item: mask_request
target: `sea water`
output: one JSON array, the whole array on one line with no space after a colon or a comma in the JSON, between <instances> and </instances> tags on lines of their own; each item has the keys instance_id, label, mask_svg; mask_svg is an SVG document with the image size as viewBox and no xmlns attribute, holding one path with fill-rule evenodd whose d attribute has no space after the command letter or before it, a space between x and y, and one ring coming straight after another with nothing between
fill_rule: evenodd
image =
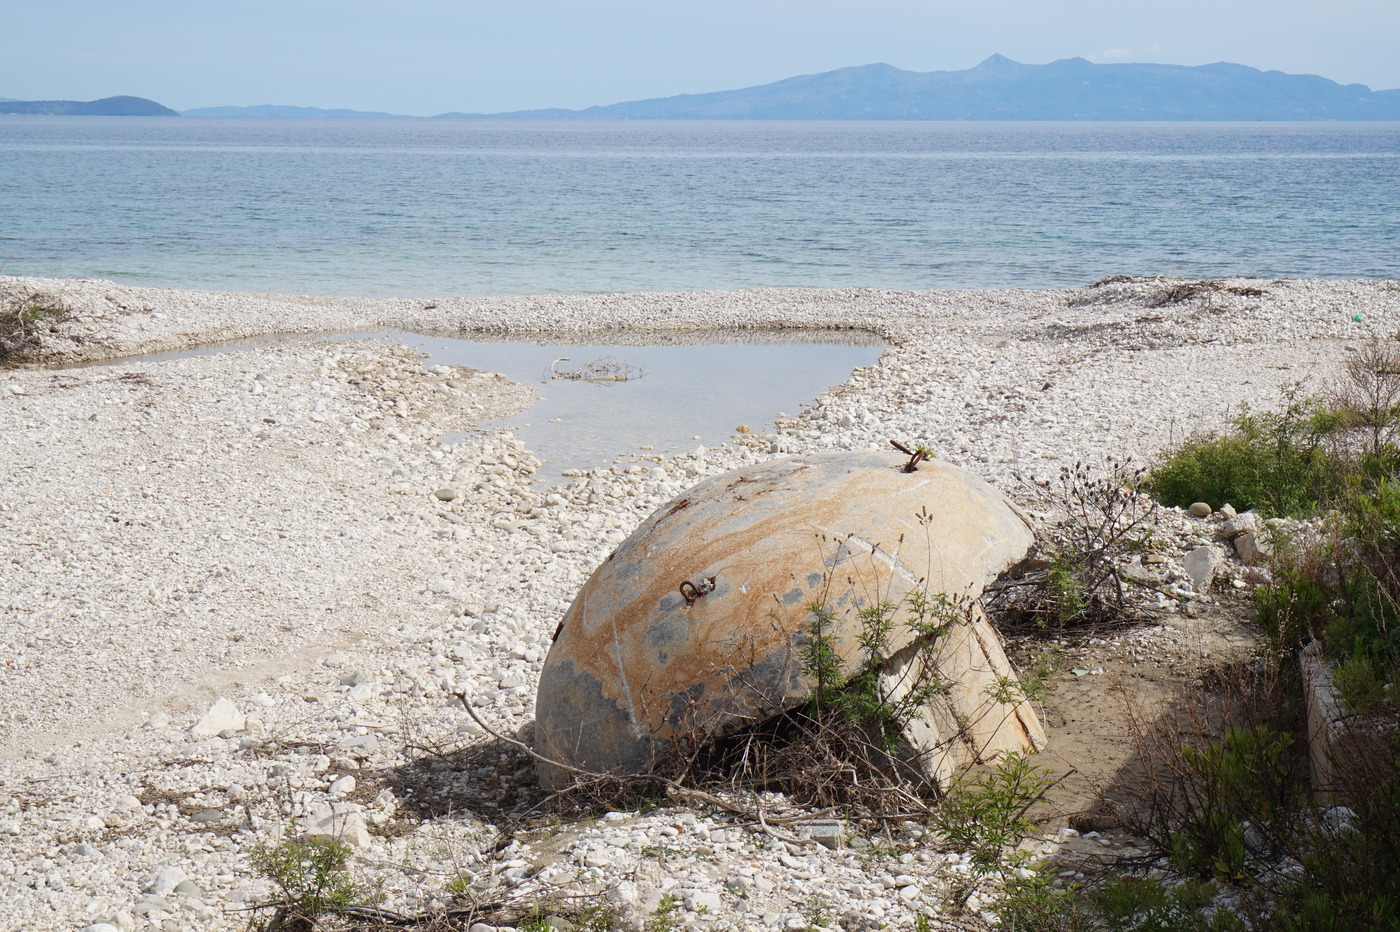
<instances>
[{"instance_id":1,"label":"sea water","mask_svg":"<svg viewBox=\"0 0 1400 932\"><path fill-rule=\"evenodd\" d=\"M1108 274L1400 278L1400 124L849 123L215 119L211 118L0 117L0 256L5 274L102 277L133 285L370 296L430 296L795 287L933 288L1082 286Z\"/></svg>"}]
</instances>

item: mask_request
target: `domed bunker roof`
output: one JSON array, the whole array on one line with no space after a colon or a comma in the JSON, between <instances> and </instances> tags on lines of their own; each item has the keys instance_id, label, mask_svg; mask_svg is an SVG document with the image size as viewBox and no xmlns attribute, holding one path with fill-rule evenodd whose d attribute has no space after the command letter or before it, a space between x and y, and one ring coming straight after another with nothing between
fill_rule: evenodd
<instances>
[{"instance_id":1,"label":"domed bunker roof","mask_svg":"<svg viewBox=\"0 0 1400 932\"><path fill-rule=\"evenodd\" d=\"M848 675L861 665L859 610L884 601L897 606L884 685L896 691L917 635L909 629L906 596L917 591L968 599L1025 556L1033 539L1027 520L999 492L972 474L939 461L923 461L914 472L905 471L907 457L875 452L818 454L770 461L705 480L654 512L592 575L571 603L544 666L536 704L536 750L548 759L593 772L648 773L663 765L678 747L708 742L804 704L814 685L804 671L803 652L814 605L831 610L828 633ZM938 635L935 672L948 689L934 699L911 741L936 754L926 769L943 778L961 763L993 757L1002 750L1044 744L1039 722L1027 703L996 703L987 693L999 678L1014 675L995 633L974 606ZM540 764L540 781L553 789L569 785L573 776L562 768Z\"/></svg>"}]
</instances>

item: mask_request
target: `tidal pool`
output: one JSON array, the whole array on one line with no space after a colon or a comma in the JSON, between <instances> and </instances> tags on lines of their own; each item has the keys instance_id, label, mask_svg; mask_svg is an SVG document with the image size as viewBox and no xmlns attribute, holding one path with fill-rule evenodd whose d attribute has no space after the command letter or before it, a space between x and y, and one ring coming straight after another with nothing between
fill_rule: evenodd
<instances>
[{"instance_id":1,"label":"tidal pool","mask_svg":"<svg viewBox=\"0 0 1400 932\"><path fill-rule=\"evenodd\" d=\"M866 332L810 333L784 331L700 335L689 342L659 343L653 334L647 344L486 342L393 335L394 340L420 343L431 364L460 365L500 372L536 390L536 404L519 415L503 420L544 464L537 478L556 482L565 470L597 467L649 447L655 453L679 452L728 442L741 424L754 432L772 431L776 415L796 412L827 389L846 380L854 369L877 362L885 344ZM617 374L626 378L609 381L560 377L592 366L604 375Z\"/></svg>"},{"instance_id":2,"label":"tidal pool","mask_svg":"<svg viewBox=\"0 0 1400 932\"><path fill-rule=\"evenodd\" d=\"M777 415L796 412L829 388L848 379L854 369L877 361L886 344L867 331L709 331L698 334L635 333L616 336L616 342L574 343L539 335L535 342L454 338L401 332L347 332L316 336L269 336L83 364L110 365L237 351L316 340L371 338L413 347L426 354L425 365L463 366L501 373L536 390L536 403L515 417L489 422L489 426L508 426L544 464L536 480L558 482L565 470L594 468L640 452L675 453L728 442L741 424L758 433L772 430ZM580 370L623 378L568 378ZM442 442L450 443L462 435L445 435Z\"/></svg>"}]
</instances>

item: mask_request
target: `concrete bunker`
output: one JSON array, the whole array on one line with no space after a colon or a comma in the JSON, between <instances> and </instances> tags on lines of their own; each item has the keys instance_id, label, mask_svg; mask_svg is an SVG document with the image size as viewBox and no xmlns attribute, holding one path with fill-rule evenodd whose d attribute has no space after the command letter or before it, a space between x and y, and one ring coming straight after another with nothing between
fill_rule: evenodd
<instances>
[{"instance_id":1,"label":"concrete bunker","mask_svg":"<svg viewBox=\"0 0 1400 932\"><path fill-rule=\"evenodd\" d=\"M678 745L713 741L806 703L813 690L801 649L813 603L830 608L830 636L845 670L854 673L861 663L858 612L876 598L900 606L915 589L954 599L975 599L989 582L1023 559L1034 539L1026 517L989 484L965 471L932 459L907 472L908 458L891 452L817 454L769 461L706 480L657 510L597 568L568 609L542 671L536 706L535 749L545 758L596 773L649 773L663 767ZM927 774L945 783L959 768L1015 749L1044 746L1043 728L1028 702L994 698L996 683L1015 674L993 629L975 604L939 637L931 656L944 689L904 732ZM882 688L893 695L931 652L910 649L916 636L900 624L880 678ZM541 763L538 776L547 788L565 788L574 776L563 768Z\"/></svg>"}]
</instances>

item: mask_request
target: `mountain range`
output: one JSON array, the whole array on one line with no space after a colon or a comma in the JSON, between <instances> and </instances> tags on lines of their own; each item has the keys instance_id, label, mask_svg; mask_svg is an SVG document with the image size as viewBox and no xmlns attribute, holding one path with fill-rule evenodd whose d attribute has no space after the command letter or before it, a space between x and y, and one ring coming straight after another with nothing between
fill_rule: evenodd
<instances>
[{"instance_id":1,"label":"mountain range","mask_svg":"<svg viewBox=\"0 0 1400 932\"><path fill-rule=\"evenodd\" d=\"M1373 90L1362 84L1343 85L1316 75L1296 75L1222 62L1199 66L1132 63L1095 64L1079 57L1031 66L994 54L975 67L959 71L910 72L885 64L873 64L796 77L744 89L631 101L577 110L542 109L493 113L444 113L440 119L774 120L1111 121L1400 121L1400 90ZM141 97L111 97L93 102L0 100L0 113L100 115L176 115L174 111ZM185 116L294 118L392 118L389 113L277 105L247 107L211 107L182 111Z\"/></svg>"}]
</instances>

